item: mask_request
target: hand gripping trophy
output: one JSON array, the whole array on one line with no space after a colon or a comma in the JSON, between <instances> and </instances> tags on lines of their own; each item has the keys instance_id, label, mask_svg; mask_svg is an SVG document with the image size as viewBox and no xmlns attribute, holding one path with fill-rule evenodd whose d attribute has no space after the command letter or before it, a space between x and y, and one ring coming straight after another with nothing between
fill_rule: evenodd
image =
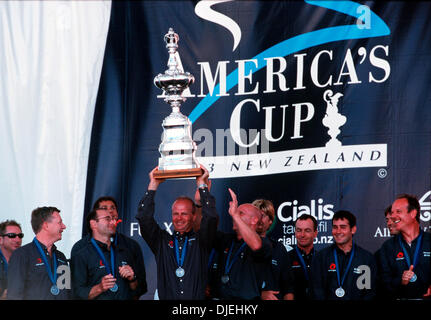
<instances>
[{"instance_id":1,"label":"hand gripping trophy","mask_svg":"<svg viewBox=\"0 0 431 320\"><path fill-rule=\"evenodd\" d=\"M164 37L169 54L168 67L164 74L158 74L154 79L154 84L164 91L165 97L164 101L168 103L172 108L171 114L163 120L162 126L163 128L162 141L159 147L160 155L158 169L154 173L154 178L175 178L201 176L202 170L195 158L196 145L191 136L192 126L191 122L188 118L180 112L180 105L187 99L182 96L183 92L194 82L194 77L190 73L179 70L176 55L179 37L171 27L168 32Z\"/></svg>"}]
</instances>

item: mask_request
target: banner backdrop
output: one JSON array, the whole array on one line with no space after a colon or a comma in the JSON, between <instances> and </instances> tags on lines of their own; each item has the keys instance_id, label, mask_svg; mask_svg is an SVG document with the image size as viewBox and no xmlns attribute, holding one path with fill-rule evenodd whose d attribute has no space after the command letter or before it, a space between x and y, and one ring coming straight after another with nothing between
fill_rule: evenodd
<instances>
[{"instance_id":1,"label":"banner backdrop","mask_svg":"<svg viewBox=\"0 0 431 320\"><path fill-rule=\"evenodd\" d=\"M353 212L358 218L356 243L374 253L390 235L385 227L384 210L400 192L414 194L421 200L421 225L427 230L431 216L431 109L431 50L430 3L323 1L173 1L113 2L104 62L94 117L86 191L85 214L100 195L112 195L118 200L121 220L120 231L142 243L148 278L149 292L146 297L151 298L156 288L156 270L153 256L141 237L135 217L138 203L148 186L148 174L158 163L163 120L171 111L153 82L154 77L167 69L168 54L163 38L171 26L179 36L179 55L182 67L196 78L181 109L193 123L193 139L197 142L197 158L209 169L220 218L219 228L224 231L232 230L231 220L227 212L229 197L228 186L236 192L241 204L261 197L272 200L276 209L276 220L270 232L271 237L288 245L295 244L293 223L300 214L311 214L318 219L317 249L332 243L331 219L335 211L343 209ZM190 180L168 180L160 186L156 196L156 216L160 226L172 232L170 205L180 195L194 196L196 183Z\"/></svg>"}]
</instances>

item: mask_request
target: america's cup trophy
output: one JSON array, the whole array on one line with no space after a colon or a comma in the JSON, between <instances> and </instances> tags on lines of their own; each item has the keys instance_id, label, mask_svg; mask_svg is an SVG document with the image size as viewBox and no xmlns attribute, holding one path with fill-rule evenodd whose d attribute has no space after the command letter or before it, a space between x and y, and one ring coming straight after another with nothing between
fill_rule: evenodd
<instances>
[{"instance_id":1,"label":"america's cup trophy","mask_svg":"<svg viewBox=\"0 0 431 320\"><path fill-rule=\"evenodd\" d=\"M164 101L168 103L172 108L171 114L164 119L162 125L163 128L162 141L159 147L159 151L161 155L159 159L158 169L154 173L154 178L176 178L201 176L202 170L195 158L196 145L191 136L192 126L191 122L188 118L180 112L180 106L186 99L182 96L184 91L194 82L194 77L190 73L180 70L176 56L178 45L179 36L170 28L168 32L164 37L169 55L168 64L167 62L168 69L162 74L158 74L154 79L154 84L159 88L163 90L165 97Z\"/></svg>"}]
</instances>

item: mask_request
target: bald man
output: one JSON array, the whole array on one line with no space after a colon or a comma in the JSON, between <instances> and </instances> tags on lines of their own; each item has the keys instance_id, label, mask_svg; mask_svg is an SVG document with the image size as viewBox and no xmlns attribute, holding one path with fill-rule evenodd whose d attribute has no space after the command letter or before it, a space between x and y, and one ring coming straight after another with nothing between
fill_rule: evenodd
<instances>
[{"instance_id":1,"label":"bald man","mask_svg":"<svg viewBox=\"0 0 431 320\"><path fill-rule=\"evenodd\" d=\"M218 253L218 266L215 296L221 299L240 299L245 300L260 299L262 287L262 281L260 275L267 266L271 256L271 245L268 239L261 237L256 231L262 219L262 212L256 207L250 203L246 203L239 206L236 194L230 188L229 190L232 200L229 205L229 213L232 219L234 233L225 233L219 232L216 243L216 250Z\"/></svg>"}]
</instances>

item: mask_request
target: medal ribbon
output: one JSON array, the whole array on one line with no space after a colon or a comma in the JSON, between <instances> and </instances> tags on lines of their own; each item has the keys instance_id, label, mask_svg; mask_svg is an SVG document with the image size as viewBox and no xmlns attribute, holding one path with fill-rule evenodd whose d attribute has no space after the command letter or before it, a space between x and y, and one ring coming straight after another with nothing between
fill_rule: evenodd
<instances>
[{"instance_id":1,"label":"medal ribbon","mask_svg":"<svg viewBox=\"0 0 431 320\"><path fill-rule=\"evenodd\" d=\"M179 256L179 247L177 238L175 237L174 241L175 249L175 253L176 259L178 266L182 268L183 265L185 260L186 252L188 242L188 238L186 235L181 255L181 259Z\"/></svg>"},{"instance_id":2,"label":"medal ribbon","mask_svg":"<svg viewBox=\"0 0 431 320\"><path fill-rule=\"evenodd\" d=\"M423 233L421 232L418 238L413 259L413 265L415 269L419 259L419 252L422 246L422 239ZM410 268L411 262L409 255L401 239L401 235L398 236L399 243L404 253L405 259L406 259L407 267Z\"/></svg>"},{"instance_id":3,"label":"medal ribbon","mask_svg":"<svg viewBox=\"0 0 431 320\"><path fill-rule=\"evenodd\" d=\"M57 280L57 260L56 256L55 251L52 252L53 264L53 270L51 270L50 265L47 260L45 252L43 251L41 246L39 242L36 238L32 239L36 246L40 256L44 263L49 277L53 285L56 286Z\"/></svg>"},{"instance_id":4,"label":"medal ribbon","mask_svg":"<svg viewBox=\"0 0 431 320\"><path fill-rule=\"evenodd\" d=\"M241 245L239 249L236 251L234 256L231 261L231 257L234 245L234 241L232 241L232 242L227 259L226 258L225 270L225 274L228 275L234 263L238 258L241 251L245 248L246 244L245 242Z\"/></svg>"},{"instance_id":5,"label":"medal ribbon","mask_svg":"<svg viewBox=\"0 0 431 320\"><path fill-rule=\"evenodd\" d=\"M352 248L347 266L345 270L342 278L340 282L340 273L336 249L333 250L336 268L337 279L339 287L343 288L342 287L342 286L347 275L353 260L355 248L355 244L353 242L352 244Z\"/></svg>"},{"instance_id":6,"label":"medal ribbon","mask_svg":"<svg viewBox=\"0 0 431 320\"><path fill-rule=\"evenodd\" d=\"M301 264L302 268L303 268L305 277L308 282L309 279L307 267L300 251L296 245L295 248L296 252Z\"/></svg>"},{"instance_id":7,"label":"medal ribbon","mask_svg":"<svg viewBox=\"0 0 431 320\"><path fill-rule=\"evenodd\" d=\"M112 274L115 278L115 260L114 247L113 249L111 245L110 254L111 263L109 264L108 264L102 251L94 239L93 237L91 240L91 241L98 254L101 259L103 263L106 267L108 271L108 273Z\"/></svg>"},{"instance_id":8,"label":"medal ribbon","mask_svg":"<svg viewBox=\"0 0 431 320\"><path fill-rule=\"evenodd\" d=\"M5 266L4 268L7 275L8 269L8 263L1 250L0 248L0 257L4 262L4 266Z\"/></svg>"}]
</instances>

